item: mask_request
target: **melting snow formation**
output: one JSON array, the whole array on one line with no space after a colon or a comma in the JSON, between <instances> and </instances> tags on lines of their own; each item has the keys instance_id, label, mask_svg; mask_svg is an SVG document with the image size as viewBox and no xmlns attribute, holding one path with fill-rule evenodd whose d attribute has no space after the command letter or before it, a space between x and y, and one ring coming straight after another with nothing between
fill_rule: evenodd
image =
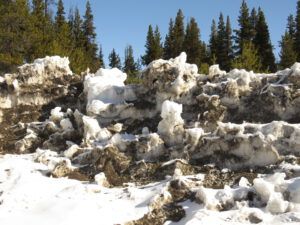
<instances>
[{"instance_id":1,"label":"melting snow formation","mask_svg":"<svg viewBox=\"0 0 300 225\"><path fill-rule=\"evenodd\" d=\"M15 224L19 215L33 224L39 224L43 217L49 219L49 224L87 221L85 215L104 224L241 224L250 223L273 224L300 223L300 64L296 63L290 68L271 74L261 74L235 69L228 73L221 70L218 65L210 67L208 75L198 74L197 66L186 63L187 55L183 53L175 59L154 61L141 73L142 83L137 85L126 85L127 75L118 69L99 69L94 75L88 72L79 76L70 72L68 58L48 57L20 67L16 74L8 74L0 78L0 122L5 128L0 133L6 153L23 153L23 155L0 155L0 221L4 224ZM47 208L42 216L36 217L42 207ZM69 212L70 217L62 217L60 212ZM48 194L47 187L53 187ZM115 215L108 217L109 212Z\"/></svg>"}]
</instances>

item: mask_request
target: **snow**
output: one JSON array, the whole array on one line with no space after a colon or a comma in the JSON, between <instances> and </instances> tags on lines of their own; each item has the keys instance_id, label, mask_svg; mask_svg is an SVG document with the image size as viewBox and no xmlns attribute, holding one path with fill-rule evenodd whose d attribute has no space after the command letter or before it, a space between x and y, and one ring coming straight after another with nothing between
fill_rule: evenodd
<instances>
[{"instance_id":1,"label":"snow","mask_svg":"<svg viewBox=\"0 0 300 225\"><path fill-rule=\"evenodd\" d=\"M85 116L82 117L82 118L84 126L84 135L86 140L92 139L101 141L105 141L109 139L111 137L111 133L105 128L101 128L97 120L91 117Z\"/></svg>"},{"instance_id":2,"label":"snow","mask_svg":"<svg viewBox=\"0 0 300 225\"><path fill-rule=\"evenodd\" d=\"M295 75L300 76L300 63L299 62L295 62L297 63L294 63L292 67L291 68L291 69L293 72L292 76L293 75Z\"/></svg>"},{"instance_id":3,"label":"snow","mask_svg":"<svg viewBox=\"0 0 300 225\"><path fill-rule=\"evenodd\" d=\"M87 112L95 114L100 114L107 109L109 105L114 104L123 104L127 100L133 100L136 98L133 90L129 87L125 87L124 83L127 77L126 73L124 73L117 68L109 69L105 69L101 68L94 74L89 74L85 77L84 86L84 91L87 97Z\"/></svg>"},{"instance_id":4,"label":"snow","mask_svg":"<svg viewBox=\"0 0 300 225\"><path fill-rule=\"evenodd\" d=\"M67 131L68 130L72 130L73 128L73 126L69 118L65 118L67 119L62 119L60 122L60 126L61 126L63 130Z\"/></svg>"},{"instance_id":5,"label":"snow","mask_svg":"<svg viewBox=\"0 0 300 225\"><path fill-rule=\"evenodd\" d=\"M65 113L61 112L61 107L55 107L55 108L51 110L51 114L50 119L51 120L54 122L60 122L64 116L64 114Z\"/></svg>"},{"instance_id":6,"label":"snow","mask_svg":"<svg viewBox=\"0 0 300 225\"><path fill-rule=\"evenodd\" d=\"M102 172L96 175L95 176L95 180L97 184L101 186L105 186L107 184L105 184L107 181L105 174Z\"/></svg>"},{"instance_id":7,"label":"snow","mask_svg":"<svg viewBox=\"0 0 300 225\"><path fill-rule=\"evenodd\" d=\"M215 65L213 65L209 67L209 75L207 75L211 78L212 78L217 75L223 76L221 75L226 75L226 71L224 71L220 70L219 65L217 64Z\"/></svg>"},{"instance_id":8,"label":"snow","mask_svg":"<svg viewBox=\"0 0 300 225\"><path fill-rule=\"evenodd\" d=\"M64 71L67 75L71 75L73 74L69 67L70 62L69 61L68 57L52 56L47 56L44 58L37 59L31 64L26 64L20 67L19 66L20 71L29 69L30 68L32 73L33 72L36 75L41 76L45 76L47 70L50 71ZM53 75L56 76L56 74Z\"/></svg>"},{"instance_id":9,"label":"snow","mask_svg":"<svg viewBox=\"0 0 300 225\"><path fill-rule=\"evenodd\" d=\"M64 151L64 156L68 158L72 158L74 154L76 154L79 149L79 146L75 144L71 145L68 149Z\"/></svg>"},{"instance_id":10,"label":"snow","mask_svg":"<svg viewBox=\"0 0 300 225\"><path fill-rule=\"evenodd\" d=\"M108 189L95 184L84 184L78 181L65 178L60 178L56 179L44 176L48 172L48 167L42 164L33 162L33 155L26 155L20 156L6 155L0 157L0 223L5 225L26 224L36 225L43 224L47 225L60 224L84 224L89 223L94 224L96 220L103 225L116 224L122 224L128 221L140 218L148 211L148 205L151 198L159 192L160 186L154 184L139 188L131 187L130 189L126 188L114 188ZM112 216L111 212L117 212Z\"/></svg>"},{"instance_id":11,"label":"snow","mask_svg":"<svg viewBox=\"0 0 300 225\"><path fill-rule=\"evenodd\" d=\"M182 109L182 105L171 101L168 100L164 101L162 105L161 116L163 120L159 123L158 128L158 133L161 134L172 134L174 130L174 127L178 125L182 125L184 122L182 118L181 117Z\"/></svg>"},{"instance_id":12,"label":"snow","mask_svg":"<svg viewBox=\"0 0 300 225\"><path fill-rule=\"evenodd\" d=\"M0 224L10 225L23 223L34 224L72 224L93 223L98 220L103 224L120 224L140 218L150 210L170 201L172 197L167 190L168 183L163 181L142 186L130 185L124 188L106 188L106 176L102 173L95 175L95 183L85 183L75 180L64 178L56 178L48 177L47 174L54 168L54 164L51 160L57 162L58 154L50 151L38 150L36 154L0 156ZM255 179L253 188L246 180L241 181L237 187L233 188L226 186L222 189L212 189L201 186L193 189L196 193L196 202L186 201L180 203L186 212L186 216L177 223L168 221L164 224L176 225L185 224L189 225L194 224L218 224L222 225L231 224L241 225L249 223L250 218L259 219L264 224L283 224L294 221L300 221L300 178L285 180L281 172L270 176L265 176ZM256 190L263 202L267 200L265 208L262 203L250 207L248 201L248 193ZM176 169L172 179L186 180L187 185L189 179L193 180L201 175L189 176L182 176L181 170ZM290 196L290 203L283 199L283 192L288 192Z\"/></svg>"}]
</instances>

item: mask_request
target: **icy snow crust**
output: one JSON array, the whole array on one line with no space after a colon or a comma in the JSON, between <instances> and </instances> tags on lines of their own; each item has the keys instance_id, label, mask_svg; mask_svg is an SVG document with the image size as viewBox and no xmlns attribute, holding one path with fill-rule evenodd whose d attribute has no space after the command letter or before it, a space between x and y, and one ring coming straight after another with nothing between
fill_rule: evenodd
<instances>
[{"instance_id":1,"label":"icy snow crust","mask_svg":"<svg viewBox=\"0 0 300 225\"><path fill-rule=\"evenodd\" d=\"M98 221L102 224L245 224L253 223L270 224L300 224L300 63L295 63L291 68L272 74L256 74L251 71L235 69L227 73L215 65L210 68L208 75L199 75L197 66L186 63L187 55L183 53L175 59L154 61L141 73L143 83L139 85L125 85L127 75L117 69L100 69L94 74L86 74L80 99L84 98L84 105L79 101L71 108L59 106L52 109L48 119L43 122L17 124L14 131L25 130L26 134L15 142L16 151L29 154L0 156L0 224L14 224L27 222L31 224L77 224ZM48 57L20 67L20 76L26 77L25 82L38 84L52 74L59 77L72 75L66 58ZM16 92L22 91L23 83L8 74L1 82L13 84ZM9 108L10 99L6 98L2 104Z\"/></svg>"}]
</instances>

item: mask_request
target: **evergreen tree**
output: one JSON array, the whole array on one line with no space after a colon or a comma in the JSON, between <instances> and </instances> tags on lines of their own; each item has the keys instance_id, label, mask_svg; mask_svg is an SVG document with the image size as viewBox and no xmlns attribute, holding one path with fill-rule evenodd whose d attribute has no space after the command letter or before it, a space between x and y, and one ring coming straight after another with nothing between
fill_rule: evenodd
<instances>
[{"instance_id":1,"label":"evergreen tree","mask_svg":"<svg viewBox=\"0 0 300 225\"><path fill-rule=\"evenodd\" d=\"M119 56L115 51L115 49L113 49L109 56L109 66L112 68L116 68L121 69L121 61Z\"/></svg>"},{"instance_id":2,"label":"evergreen tree","mask_svg":"<svg viewBox=\"0 0 300 225\"><path fill-rule=\"evenodd\" d=\"M145 55L143 56L142 57L142 61L144 65L147 65L153 61L153 60L161 58L163 54L163 49L161 43L161 38L158 26L156 26L154 33L151 25L149 25L148 30L145 47L146 49Z\"/></svg>"},{"instance_id":3,"label":"evergreen tree","mask_svg":"<svg viewBox=\"0 0 300 225\"><path fill-rule=\"evenodd\" d=\"M123 71L129 76L133 76L137 74L137 66L134 59L133 53L133 49L131 45L128 45L125 49L125 57Z\"/></svg>"},{"instance_id":4,"label":"evergreen tree","mask_svg":"<svg viewBox=\"0 0 300 225\"><path fill-rule=\"evenodd\" d=\"M78 8L75 9L75 10L73 23L71 28L72 38L76 47L83 47L84 45L84 33L82 29L83 23L82 19L81 18L80 13Z\"/></svg>"},{"instance_id":5,"label":"evergreen tree","mask_svg":"<svg viewBox=\"0 0 300 225\"><path fill-rule=\"evenodd\" d=\"M226 48L227 43L226 38L226 31L223 14L221 13L220 13L218 25L217 44L217 49L216 56L217 62L220 66L221 68L225 69L225 62L228 61L227 49Z\"/></svg>"},{"instance_id":6,"label":"evergreen tree","mask_svg":"<svg viewBox=\"0 0 300 225\"><path fill-rule=\"evenodd\" d=\"M261 71L261 65L257 50L253 44L252 42L248 41L249 42L244 42L244 46L241 48L243 49L242 53L238 57L234 59L232 67L235 68L241 69L245 69L249 71L253 70L253 71L257 72Z\"/></svg>"},{"instance_id":7,"label":"evergreen tree","mask_svg":"<svg viewBox=\"0 0 300 225\"><path fill-rule=\"evenodd\" d=\"M233 52L232 35L232 31L231 24L229 16L227 16L226 23L225 32L226 30L225 43L225 48L226 56L224 64L224 69L228 71L232 68L231 67L233 56Z\"/></svg>"},{"instance_id":8,"label":"evergreen tree","mask_svg":"<svg viewBox=\"0 0 300 225\"><path fill-rule=\"evenodd\" d=\"M96 43L96 36L94 24L92 11L91 6L89 1L87 1L86 5L86 9L84 17L83 27L84 41L84 45L88 62L88 65L92 71L96 71L98 69L99 63L97 55L98 47Z\"/></svg>"},{"instance_id":9,"label":"evergreen tree","mask_svg":"<svg viewBox=\"0 0 300 225\"><path fill-rule=\"evenodd\" d=\"M165 38L164 47L164 57L165 59L169 59L172 58L173 52L172 53L173 49L173 45L172 41L174 38L173 30L174 24L173 20L171 19L170 19L168 31L168 33Z\"/></svg>"},{"instance_id":10,"label":"evergreen tree","mask_svg":"<svg viewBox=\"0 0 300 225\"><path fill-rule=\"evenodd\" d=\"M30 46L29 45L30 41L29 36L29 32L28 28L31 26L29 15L29 5L27 0L17 0L15 1L0 1L0 72L9 72L15 70L17 66L21 64L27 60L27 52Z\"/></svg>"},{"instance_id":11,"label":"evergreen tree","mask_svg":"<svg viewBox=\"0 0 300 225\"><path fill-rule=\"evenodd\" d=\"M240 10L240 14L238 18L238 21L240 28L239 30L236 30L236 35L237 53L239 54L242 52L244 44L242 44L246 41L251 41L252 33L251 29L251 25L249 13L249 9L245 0L243 0Z\"/></svg>"},{"instance_id":12,"label":"evergreen tree","mask_svg":"<svg viewBox=\"0 0 300 225\"><path fill-rule=\"evenodd\" d=\"M294 50L294 41L292 36L290 35L289 30L282 36L282 39L280 43L281 50L279 55L280 57L280 61L279 65L281 69L289 68L290 67L296 62L297 56L296 52Z\"/></svg>"},{"instance_id":13,"label":"evergreen tree","mask_svg":"<svg viewBox=\"0 0 300 225\"><path fill-rule=\"evenodd\" d=\"M258 11L258 18L256 26L256 35L253 41L258 51L258 54L260 58L262 65L262 69L265 71L275 72L276 70L275 57L273 52L273 48L271 43L269 31L265 18L263 11L260 8Z\"/></svg>"},{"instance_id":14,"label":"evergreen tree","mask_svg":"<svg viewBox=\"0 0 300 225\"><path fill-rule=\"evenodd\" d=\"M251 35L250 40L253 40L256 34L256 30L255 27L256 29L257 19L258 19L257 16L257 12L255 8L253 8L251 12L249 20L250 20L251 31Z\"/></svg>"},{"instance_id":15,"label":"evergreen tree","mask_svg":"<svg viewBox=\"0 0 300 225\"><path fill-rule=\"evenodd\" d=\"M287 30L290 36L294 38L296 30L296 25L294 17L291 13L288 17L287 22Z\"/></svg>"},{"instance_id":16,"label":"evergreen tree","mask_svg":"<svg viewBox=\"0 0 300 225\"><path fill-rule=\"evenodd\" d=\"M105 65L104 58L102 50L102 46L100 46L99 49L99 60L100 68L105 68Z\"/></svg>"},{"instance_id":17,"label":"evergreen tree","mask_svg":"<svg viewBox=\"0 0 300 225\"><path fill-rule=\"evenodd\" d=\"M163 47L161 41L161 35L159 29L160 28L156 25L154 32L154 45L153 43L154 49L154 55L153 53L154 59L152 60L156 59L159 59L163 57Z\"/></svg>"},{"instance_id":18,"label":"evergreen tree","mask_svg":"<svg viewBox=\"0 0 300 225\"><path fill-rule=\"evenodd\" d=\"M170 41L174 43L173 44L172 58L179 56L182 51L183 47L184 38L185 34L184 21L184 17L181 9L178 10L173 29L173 33L174 37L173 42L172 40Z\"/></svg>"},{"instance_id":19,"label":"evergreen tree","mask_svg":"<svg viewBox=\"0 0 300 225\"><path fill-rule=\"evenodd\" d=\"M85 71L89 65L89 60L86 56L86 51L84 45L84 34L82 29L83 23L78 8L75 8L74 15L71 17L73 17L73 21L71 23L71 32L72 48L70 56L70 64L71 68L75 73L79 73Z\"/></svg>"},{"instance_id":20,"label":"evergreen tree","mask_svg":"<svg viewBox=\"0 0 300 225\"><path fill-rule=\"evenodd\" d=\"M59 0L58 3L57 12L55 17L55 21L54 25L55 25L56 34L54 38L53 39L52 45L50 50L51 54L53 54L63 56L70 56L72 48L71 31L71 29L65 18L65 14L64 7L62 0Z\"/></svg>"},{"instance_id":21,"label":"evergreen tree","mask_svg":"<svg viewBox=\"0 0 300 225\"><path fill-rule=\"evenodd\" d=\"M186 27L185 40L184 38L183 49L187 54L187 60L189 63L193 63L199 66L199 68L203 59L202 51L202 43L200 40L200 31L198 27L198 25L195 19L193 18L192 17Z\"/></svg>"},{"instance_id":22,"label":"evergreen tree","mask_svg":"<svg viewBox=\"0 0 300 225\"><path fill-rule=\"evenodd\" d=\"M65 18L65 14L63 2L62 0L58 0L57 12L55 18L55 25L58 32L60 28L66 23Z\"/></svg>"},{"instance_id":23,"label":"evergreen tree","mask_svg":"<svg viewBox=\"0 0 300 225\"><path fill-rule=\"evenodd\" d=\"M184 21L184 17L181 9L178 10L175 20L175 22L173 25L173 20L170 20L169 27L169 31L166 37L165 41L164 52L164 56L166 59L173 58L177 57L182 51L183 49L183 45L185 34Z\"/></svg>"},{"instance_id":24,"label":"evergreen tree","mask_svg":"<svg viewBox=\"0 0 300 225\"><path fill-rule=\"evenodd\" d=\"M50 15L44 13L49 11L45 9L45 1L48 5L49 2L42 0L32 0L32 10L31 17L32 29L30 32L31 45L30 50L28 53L30 60L33 60L37 58L44 57L50 54L51 46L54 34L52 22L50 16Z\"/></svg>"},{"instance_id":25,"label":"evergreen tree","mask_svg":"<svg viewBox=\"0 0 300 225\"><path fill-rule=\"evenodd\" d=\"M297 4L296 20L296 24L295 37L295 51L297 54L297 61L300 61L300 1L298 1Z\"/></svg>"},{"instance_id":26,"label":"evergreen tree","mask_svg":"<svg viewBox=\"0 0 300 225\"><path fill-rule=\"evenodd\" d=\"M212 21L211 32L209 42L209 48L210 62L211 64L215 64L216 63L217 47L218 34L215 20Z\"/></svg>"}]
</instances>

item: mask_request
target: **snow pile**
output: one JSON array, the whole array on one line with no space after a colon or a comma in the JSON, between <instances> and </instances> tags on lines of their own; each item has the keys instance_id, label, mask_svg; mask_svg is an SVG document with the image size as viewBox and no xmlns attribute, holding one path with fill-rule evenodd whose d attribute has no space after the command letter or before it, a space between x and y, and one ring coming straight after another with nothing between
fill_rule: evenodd
<instances>
[{"instance_id":1,"label":"snow pile","mask_svg":"<svg viewBox=\"0 0 300 225\"><path fill-rule=\"evenodd\" d=\"M182 105L166 100L162 105L161 115L162 119L158 125L158 134L164 136L169 140L166 140L168 144L174 145L174 144L178 142L182 142L182 138L183 126L184 122L182 118L181 117L182 109Z\"/></svg>"},{"instance_id":2,"label":"snow pile","mask_svg":"<svg viewBox=\"0 0 300 225\"><path fill-rule=\"evenodd\" d=\"M94 139L98 141L106 141L111 137L111 133L105 128L102 129L99 125L97 120L87 116L83 116L82 121L83 119L84 129L84 136L86 140Z\"/></svg>"},{"instance_id":3,"label":"snow pile","mask_svg":"<svg viewBox=\"0 0 300 225\"><path fill-rule=\"evenodd\" d=\"M130 88L125 87L124 83L127 77L128 76L117 68L109 69L104 69L100 68L95 74L90 74L85 77L84 86L84 90L87 96L87 111L94 114L101 114L101 112L106 110L110 104L121 104L125 102L125 100L132 100L136 98L133 92Z\"/></svg>"},{"instance_id":4,"label":"snow pile","mask_svg":"<svg viewBox=\"0 0 300 225\"><path fill-rule=\"evenodd\" d=\"M209 73L208 75L210 79L212 79L216 76L221 76L226 75L226 71L220 70L219 65L213 65L209 67Z\"/></svg>"},{"instance_id":5,"label":"snow pile","mask_svg":"<svg viewBox=\"0 0 300 225\"><path fill-rule=\"evenodd\" d=\"M32 155L18 156L7 155L0 158L0 218L1 224L11 225L23 223L35 225L41 224L42 220L44 225L63 224L74 224L93 223L98 220L100 215L101 224L121 224L141 217L148 212L148 205L151 197L156 195L159 190L159 186L147 186L140 188L132 187L130 190L126 188L115 188L109 189L98 185L104 180L102 175L97 176L97 180L98 184L84 184L79 181L63 178L56 179L43 176L49 171L48 167L42 164L32 162ZM111 217L112 210L118 213Z\"/></svg>"},{"instance_id":6,"label":"snow pile","mask_svg":"<svg viewBox=\"0 0 300 225\"><path fill-rule=\"evenodd\" d=\"M168 99L173 100L178 99L184 94L189 93L191 89L196 86L196 82L199 76L197 66L193 64L186 63L187 56L185 53L181 53L177 58L168 60L158 60L154 61L144 70L142 75L143 81L144 86L151 90L156 90L156 97L158 108L160 108L163 102Z\"/></svg>"},{"instance_id":7,"label":"snow pile","mask_svg":"<svg viewBox=\"0 0 300 225\"><path fill-rule=\"evenodd\" d=\"M58 56L50 56L52 57L47 56L47 57L39 59L37 59L31 64L26 64L18 68L20 76L24 79L26 79L26 81L22 80L24 81L21 83L32 84L43 84L48 79L47 76L51 76L51 79L55 78L59 78L65 75L71 75L73 74L69 67L69 59L66 57L62 58Z\"/></svg>"}]
</instances>

